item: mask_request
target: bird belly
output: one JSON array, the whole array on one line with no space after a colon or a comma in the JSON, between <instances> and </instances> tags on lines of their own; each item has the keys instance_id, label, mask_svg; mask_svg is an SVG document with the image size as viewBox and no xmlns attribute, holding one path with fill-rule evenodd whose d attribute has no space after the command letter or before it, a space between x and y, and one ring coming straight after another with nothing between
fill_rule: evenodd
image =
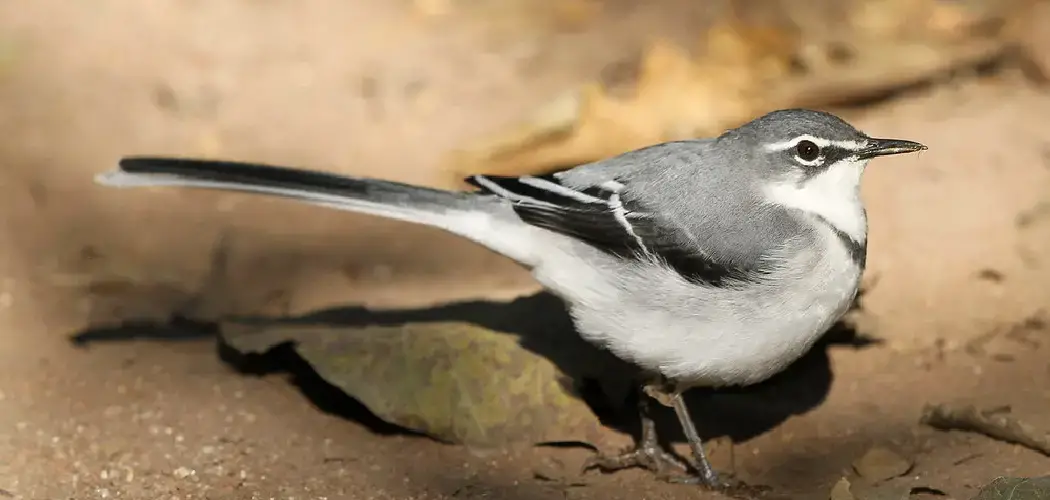
<instances>
[{"instance_id":1,"label":"bird belly","mask_svg":"<svg viewBox=\"0 0 1050 500\"><path fill-rule=\"evenodd\" d=\"M551 266L534 269L537 279L566 300L580 334L587 340L646 370L658 373L685 386L749 385L763 381L783 370L807 352L818 339L848 310L856 295L862 270L849 259L846 248L830 244L827 250L806 258L806 267L788 266L803 271L793 275L774 276L759 286L745 286L735 289L699 286L685 282L669 270L652 266L621 270L617 273L591 269L580 263L574 266Z\"/></svg>"}]
</instances>

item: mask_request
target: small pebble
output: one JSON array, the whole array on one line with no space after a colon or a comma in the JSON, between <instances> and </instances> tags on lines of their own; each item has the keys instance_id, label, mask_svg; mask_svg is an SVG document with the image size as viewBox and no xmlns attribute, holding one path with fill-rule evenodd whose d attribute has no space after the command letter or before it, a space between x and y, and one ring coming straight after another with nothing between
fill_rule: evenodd
<instances>
[{"instance_id":1,"label":"small pebble","mask_svg":"<svg viewBox=\"0 0 1050 500\"><path fill-rule=\"evenodd\" d=\"M173 475L181 480L195 474L193 470L186 467L180 467L173 471Z\"/></svg>"}]
</instances>

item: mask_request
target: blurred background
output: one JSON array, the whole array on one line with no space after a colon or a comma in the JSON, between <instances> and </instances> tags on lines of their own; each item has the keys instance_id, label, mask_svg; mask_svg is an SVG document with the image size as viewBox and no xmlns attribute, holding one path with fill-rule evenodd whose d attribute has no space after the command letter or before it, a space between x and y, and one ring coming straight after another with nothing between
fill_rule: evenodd
<instances>
[{"instance_id":1,"label":"blurred background","mask_svg":"<svg viewBox=\"0 0 1050 500\"><path fill-rule=\"evenodd\" d=\"M133 341L79 348L69 338L93 324L166 320L174 314L205 320L234 315L289 316L353 303L371 308L416 307L469 299L508 300L538 290L525 271L477 246L435 230L246 195L162 189L118 191L94 186L91 177L130 153L194 156L266 162L457 189L466 173L535 173L571 166L664 140L713 135L772 109L801 106L832 110L871 135L923 141L930 151L877 161L866 173L864 189L871 229L864 301L851 323L877 346L828 352L835 379L821 405L735 447L731 463L746 475L780 487L822 496L874 442L908 459L907 479L963 499L995 476L1046 473L1050 460L1032 451L966 433L935 433L917 424L923 403L965 399L1010 407L1035 422L1047 422L1050 394L1045 320L1050 298L1050 104L1044 85L1050 70L1050 6L1039 0L649 0L243 0L39 1L0 3L0 377L0 498L694 498L701 493L632 472L570 481L546 476L572 473L585 451L521 449L483 452L376 429L313 407L284 376L242 377L217 359L212 341L163 342Z\"/></svg>"}]
</instances>

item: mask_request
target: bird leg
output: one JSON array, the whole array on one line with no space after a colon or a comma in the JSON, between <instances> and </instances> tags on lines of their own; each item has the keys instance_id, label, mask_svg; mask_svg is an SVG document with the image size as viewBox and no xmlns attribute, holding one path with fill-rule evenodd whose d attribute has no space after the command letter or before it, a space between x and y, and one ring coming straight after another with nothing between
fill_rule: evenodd
<instances>
[{"instance_id":1,"label":"bird leg","mask_svg":"<svg viewBox=\"0 0 1050 500\"><path fill-rule=\"evenodd\" d=\"M641 423L641 436L634 446L618 454L599 454L591 457L583 464L583 471L597 468L605 472L611 472L634 467L639 467L648 470L661 479L672 481L672 471L687 472L689 468L672 454L664 450L659 444L655 424L650 411L650 402L644 394L639 394L638 401L638 407Z\"/></svg>"},{"instance_id":2,"label":"bird leg","mask_svg":"<svg viewBox=\"0 0 1050 500\"><path fill-rule=\"evenodd\" d=\"M727 488L729 484L723 481L710 463L703 448L702 440L699 436L680 391L677 390L670 394L662 392L661 396L669 396L670 404L674 409L693 456L698 477L691 477L674 481L694 484L698 483L713 488ZM655 398L662 403L664 398ZM655 388L648 391L656 392Z\"/></svg>"}]
</instances>

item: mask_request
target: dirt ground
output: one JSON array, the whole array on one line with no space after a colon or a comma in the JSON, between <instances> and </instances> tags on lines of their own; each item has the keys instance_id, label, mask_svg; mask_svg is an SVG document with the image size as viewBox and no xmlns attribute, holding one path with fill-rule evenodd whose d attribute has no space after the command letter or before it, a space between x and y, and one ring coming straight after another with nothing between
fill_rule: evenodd
<instances>
[{"instance_id":1,"label":"dirt ground","mask_svg":"<svg viewBox=\"0 0 1050 500\"><path fill-rule=\"evenodd\" d=\"M526 273L483 249L436 231L256 197L168 190L115 191L93 186L91 176L133 153L202 155L287 164L436 185L446 181L435 169L441 154L506 123L630 53L656 27L670 35L687 29L691 11L637 12L617 1L593 27L570 33L542 26L530 37L469 20L427 22L405 2L312 0L299 2L166 0L150 2L38 0L0 3L0 361L0 498L542 499L695 498L715 496L692 487L659 483L637 470L556 482L537 477L551 468L572 472L590 453L582 449L471 450L397 433L317 407L287 375L241 376L218 358L211 338L169 342L143 340L76 346L69 340L86 327L127 318L164 318L190 303L200 314L302 312L335 305L416 306L477 297L508 298L536 290ZM923 141L931 150L919 155L881 160L866 173L864 192L871 221L870 292L864 297L863 332L882 341L864 349L834 346L815 354L824 371L818 399L735 444L731 464L746 479L798 497L825 498L831 487L872 444L891 448L915 463L901 483L933 487L961 500L998 475L1050 475L1050 459L1024 448L965 433L934 431L917 424L923 404L967 399L988 407L1007 404L1021 417L1045 427L1050 415L1050 286L1050 97L1017 78L963 76L850 116L867 133ZM209 278L210 255L222 236L232 248L228 272L221 283ZM761 402L747 411L772 411Z\"/></svg>"}]
</instances>

